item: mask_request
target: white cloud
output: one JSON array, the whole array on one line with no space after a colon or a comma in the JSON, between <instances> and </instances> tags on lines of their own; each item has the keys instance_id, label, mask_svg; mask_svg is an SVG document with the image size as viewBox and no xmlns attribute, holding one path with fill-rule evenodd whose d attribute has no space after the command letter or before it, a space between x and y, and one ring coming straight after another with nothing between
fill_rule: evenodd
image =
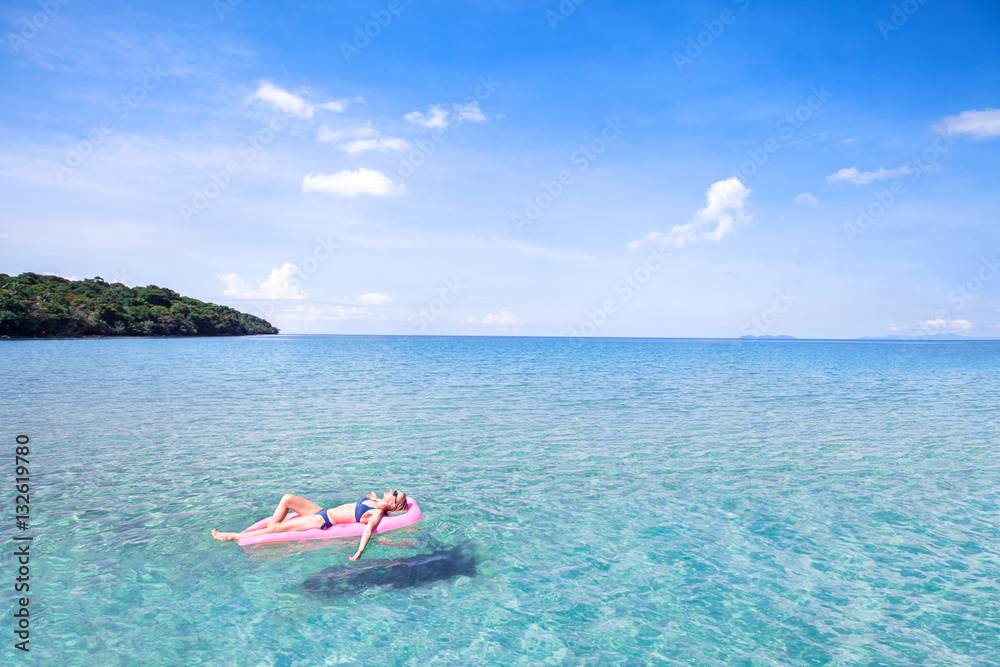
<instances>
[{"instance_id":1,"label":"white cloud","mask_svg":"<svg viewBox=\"0 0 1000 667\"><path fill-rule=\"evenodd\" d=\"M238 296L246 291L249 286L246 282L239 277L237 273L231 273L229 274L218 274L217 278L225 282L226 286L224 293L227 296Z\"/></svg>"},{"instance_id":2,"label":"white cloud","mask_svg":"<svg viewBox=\"0 0 1000 667\"><path fill-rule=\"evenodd\" d=\"M300 289L295 274L298 270L296 266L290 262L286 262L279 268L273 269L268 277L263 281L257 281L259 290L248 290L249 285L235 273L217 275L217 278L226 283L225 296L246 299L303 299L308 296Z\"/></svg>"},{"instance_id":3,"label":"white cloud","mask_svg":"<svg viewBox=\"0 0 1000 667\"><path fill-rule=\"evenodd\" d=\"M344 139L363 138L378 137L378 131L371 127L371 120L363 126L348 129L332 131L326 126L322 126L317 134L317 140L323 142L331 142L340 141Z\"/></svg>"},{"instance_id":4,"label":"white cloud","mask_svg":"<svg viewBox=\"0 0 1000 667\"><path fill-rule=\"evenodd\" d=\"M368 194L376 196L389 196L401 194L404 189L404 184L396 183L382 172L362 167L355 171L347 170L332 174L305 175L303 182L303 192L325 192L339 196L352 197L362 194Z\"/></svg>"},{"instance_id":5,"label":"white cloud","mask_svg":"<svg viewBox=\"0 0 1000 667\"><path fill-rule=\"evenodd\" d=\"M64 276L51 272L43 272L43 275L54 276L60 277L72 281L79 281L80 279L75 276ZM113 282L121 282L119 281L110 281ZM124 284L126 283L121 283Z\"/></svg>"},{"instance_id":6,"label":"white cloud","mask_svg":"<svg viewBox=\"0 0 1000 667\"><path fill-rule=\"evenodd\" d=\"M747 189L737 177L732 177L712 184L706 192L707 203L706 207L696 212L690 221L683 225L676 225L667 233L656 231L649 232L640 239L627 243L627 247L632 250L639 248L645 240L663 247L671 246L680 248L688 244L703 241L719 242L727 235L734 233L737 227L750 221L751 216L744 212L751 190Z\"/></svg>"},{"instance_id":7,"label":"white cloud","mask_svg":"<svg viewBox=\"0 0 1000 667\"><path fill-rule=\"evenodd\" d=\"M371 319L371 314L368 308L364 307L333 305L326 306L310 306L306 315L306 321L313 321L322 320L329 321L339 321L353 319Z\"/></svg>"},{"instance_id":8,"label":"white cloud","mask_svg":"<svg viewBox=\"0 0 1000 667\"><path fill-rule=\"evenodd\" d=\"M369 306L385 305L393 300L387 295L376 293L367 294L359 295L355 301L348 299L334 299L334 305L310 306L305 312L305 321L339 321L355 319L370 319L374 318ZM375 319L385 319L385 315L381 315Z\"/></svg>"},{"instance_id":9,"label":"white cloud","mask_svg":"<svg viewBox=\"0 0 1000 667\"><path fill-rule=\"evenodd\" d=\"M446 128L450 123L448 119L449 112L438 105L433 105L428 108L427 115L417 111L410 112L403 117L411 123L419 125L428 128Z\"/></svg>"},{"instance_id":10,"label":"white cloud","mask_svg":"<svg viewBox=\"0 0 1000 667\"><path fill-rule=\"evenodd\" d=\"M826 182L848 181L857 185L864 185L876 181L897 178L921 171L928 173L936 173L942 170L939 164L924 165L918 168L910 165L904 165L895 169L880 168L876 171L870 172L860 172L856 167L845 168L826 177Z\"/></svg>"},{"instance_id":11,"label":"white cloud","mask_svg":"<svg viewBox=\"0 0 1000 667\"><path fill-rule=\"evenodd\" d=\"M250 100L258 100L271 106L285 113L292 114L304 118L311 118L316 108L338 112L343 112L349 102L349 100L339 100L323 103L317 106L308 103L300 96L285 90L265 81L260 85L255 93L251 95Z\"/></svg>"},{"instance_id":12,"label":"white cloud","mask_svg":"<svg viewBox=\"0 0 1000 667\"><path fill-rule=\"evenodd\" d=\"M474 101L464 105L455 105L455 111L458 116L459 120L467 120L475 122L479 122L486 121L486 117L479 108L479 101Z\"/></svg>"},{"instance_id":13,"label":"white cloud","mask_svg":"<svg viewBox=\"0 0 1000 667\"><path fill-rule=\"evenodd\" d=\"M365 306L372 305L383 305L392 301L391 297L387 295L378 293L368 293L357 296L358 303Z\"/></svg>"},{"instance_id":14,"label":"white cloud","mask_svg":"<svg viewBox=\"0 0 1000 667\"><path fill-rule=\"evenodd\" d=\"M257 91L251 96L250 100L259 100L268 104L283 112L307 118L313 116L313 108L301 97L275 86L268 82L264 82L259 87Z\"/></svg>"},{"instance_id":15,"label":"white cloud","mask_svg":"<svg viewBox=\"0 0 1000 667\"><path fill-rule=\"evenodd\" d=\"M970 321L962 319L948 320L941 318L927 320L921 323L921 328L930 331L935 331L947 329L953 332L960 331L967 331L974 326Z\"/></svg>"},{"instance_id":16,"label":"white cloud","mask_svg":"<svg viewBox=\"0 0 1000 667\"><path fill-rule=\"evenodd\" d=\"M518 325L522 323L519 317L507 311L502 310L498 310L496 314L490 313L483 317L479 322L482 324L505 325Z\"/></svg>"},{"instance_id":17,"label":"white cloud","mask_svg":"<svg viewBox=\"0 0 1000 667\"><path fill-rule=\"evenodd\" d=\"M957 116L949 116L936 126L938 130L953 134L967 134L976 139L1000 136L1000 109L987 108L983 110L975 110L963 111Z\"/></svg>"},{"instance_id":18,"label":"white cloud","mask_svg":"<svg viewBox=\"0 0 1000 667\"><path fill-rule=\"evenodd\" d=\"M373 139L357 139L346 143L340 146L341 149L351 155L355 155L365 151L374 150L391 150L402 151L410 148L410 144L405 139L389 137L380 137Z\"/></svg>"},{"instance_id":19,"label":"white cloud","mask_svg":"<svg viewBox=\"0 0 1000 667\"><path fill-rule=\"evenodd\" d=\"M310 306L306 316L307 321L325 320L330 321L339 321L353 319L369 319L373 317L369 307L383 305L392 301L390 296L378 293L369 293L358 296L356 301L334 299L334 305L316 306ZM384 314L377 319L385 319Z\"/></svg>"},{"instance_id":20,"label":"white cloud","mask_svg":"<svg viewBox=\"0 0 1000 667\"><path fill-rule=\"evenodd\" d=\"M496 326L498 332L519 332L519 324L522 324L521 318L510 312L501 309L494 313L489 313L480 319L473 317L464 320L464 323L469 324L491 325Z\"/></svg>"},{"instance_id":21,"label":"white cloud","mask_svg":"<svg viewBox=\"0 0 1000 667\"><path fill-rule=\"evenodd\" d=\"M374 150L406 150L410 148L410 144L403 139L383 136L371 126L371 121L362 126L350 129L333 131L325 126L320 129L317 135L317 141L332 142L350 139L338 147L352 156L365 151Z\"/></svg>"},{"instance_id":22,"label":"white cloud","mask_svg":"<svg viewBox=\"0 0 1000 667\"><path fill-rule=\"evenodd\" d=\"M814 196L807 192L803 192L798 195L794 198L794 203L807 203L813 206L819 206L819 200Z\"/></svg>"},{"instance_id":23,"label":"white cloud","mask_svg":"<svg viewBox=\"0 0 1000 667\"><path fill-rule=\"evenodd\" d=\"M466 121L479 122L488 120L479 107L479 101L473 101L465 105L453 104L451 112L438 104L430 105L426 114L416 111L407 114L403 117L410 122L431 129L443 129L456 122Z\"/></svg>"}]
</instances>

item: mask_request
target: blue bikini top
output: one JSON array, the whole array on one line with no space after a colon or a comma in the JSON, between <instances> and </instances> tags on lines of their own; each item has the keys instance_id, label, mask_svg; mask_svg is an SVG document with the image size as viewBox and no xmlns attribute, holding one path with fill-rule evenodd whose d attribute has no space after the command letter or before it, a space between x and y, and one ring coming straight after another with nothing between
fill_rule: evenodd
<instances>
[{"instance_id":1,"label":"blue bikini top","mask_svg":"<svg viewBox=\"0 0 1000 667\"><path fill-rule=\"evenodd\" d=\"M360 522L363 515L368 511L377 508L373 508L368 506L363 503L370 498L364 497L357 502L355 509L355 521Z\"/></svg>"}]
</instances>

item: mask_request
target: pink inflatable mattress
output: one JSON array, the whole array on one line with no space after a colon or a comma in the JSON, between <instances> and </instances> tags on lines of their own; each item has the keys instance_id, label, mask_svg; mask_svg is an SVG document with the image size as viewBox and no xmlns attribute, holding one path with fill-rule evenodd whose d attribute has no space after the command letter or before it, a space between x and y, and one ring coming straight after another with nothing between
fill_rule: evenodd
<instances>
[{"instance_id":1,"label":"pink inflatable mattress","mask_svg":"<svg viewBox=\"0 0 1000 667\"><path fill-rule=\"evenodd\" d=\"M266 543L328 539L342 537L361 536L366 528L366 523L349 523L345 524L336 524L325 530L320 528L298 531L288 531L242 538L237 541L238 545L243 546ZM383 518L372 534L378 534L392 530L414 525L421 519L422 513L416 501L412 498L407 498L407 513L395 514ZM269 521L270 517L257 521L242 532L255 530L265 527ZM291 512L287 515L286 520L299 515Z\"/></svg>"}]
</instances>

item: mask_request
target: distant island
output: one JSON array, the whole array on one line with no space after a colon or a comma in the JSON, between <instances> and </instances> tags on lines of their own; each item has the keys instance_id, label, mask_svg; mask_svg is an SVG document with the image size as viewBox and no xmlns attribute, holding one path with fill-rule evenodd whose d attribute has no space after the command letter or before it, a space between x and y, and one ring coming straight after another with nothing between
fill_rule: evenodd
<instances>
[{"instance_id":1,"label":"distant island","mask_svg":"<svg viewBox=\"0 0 1000 667\"><path fill-rule=\"evenodd\" d=\"M105 336L231 336L265 334L278 334L278 330L265 320L227 307L201 301L155 285L133 288L120 283L108 283L99 277L80 281L66 279L58 276L23 273L15 277L0 273L0 337L39 338Z\"/></svg>"},{"instance_id":2,"label":"distant island","mask_svg":"<svg viewBox=\"0 0 1000 667\"><path fill-rule=\"evenodd\" d=\"M831 341L840 340L869 341L907 342L965 341L988 341L997 340L997 338L972 338L952 333L939 333L907 336L898 334L878 337L869 336L851 339L811 339L815 340L827 340ZM773 336L769 335L760 336L744 335L739 337L739 340L782 341L792 341L801 339L786 335Z\"/></svg>"},{"instance_id":3,"label":"distant island","mask_svg":"<svg viewBox=\"0 0 1000 667\"><path fill-rule=\"evenodd\" d=\"M931 334L924 333L907 336L903 335L890 335L878 337L869 336L856 339L866 341L906 341L915 342L923 341L976 340L991 340L987 338L970 338L962 335L951 333L945 333Z\"/></svg>"},{"instance_id":4,"label":"distant island","mask_svg":"<svg viewBox=\"0 0 1000 667\"><path fill-rule=\"evenodd\" d=\"M743 335L738 339L743 340L797 340L796 338L791 336L785 335L777 335L779 336L767 335L758 336L752 335Z\"/></svg>"}]
</instances>

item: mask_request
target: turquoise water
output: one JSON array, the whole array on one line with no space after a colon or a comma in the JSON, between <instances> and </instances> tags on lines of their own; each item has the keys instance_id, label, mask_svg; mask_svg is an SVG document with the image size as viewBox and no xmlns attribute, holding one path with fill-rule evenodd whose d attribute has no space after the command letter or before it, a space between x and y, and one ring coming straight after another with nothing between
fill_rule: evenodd
<instances>
[{"instance_id":1,"label":"turquoise water","mask_svg":"<svg viewBox=\"0 0 1000 667\"><path fill-rule=\"evenodd\" d=\"M1000 653L1000 517L997 400L1000 383L1000 343L777 342L283 336L254 338L2 341L0 352L5 452L18 432L32 437L32 654L13 653L10 618L2 622L3 660L47 665L590 664L993 664ZM210 529L239 530L270 513L282 494L290 491L328 506L393 486L419 499L426 517L414 531L377 536L357 564L346 560L356 542L245 550L210 539ZM11 517L3 520L2 580L13 580ZM13 606L9 583L4 583L6 610Z\"/></svg>"}]
</instances>

